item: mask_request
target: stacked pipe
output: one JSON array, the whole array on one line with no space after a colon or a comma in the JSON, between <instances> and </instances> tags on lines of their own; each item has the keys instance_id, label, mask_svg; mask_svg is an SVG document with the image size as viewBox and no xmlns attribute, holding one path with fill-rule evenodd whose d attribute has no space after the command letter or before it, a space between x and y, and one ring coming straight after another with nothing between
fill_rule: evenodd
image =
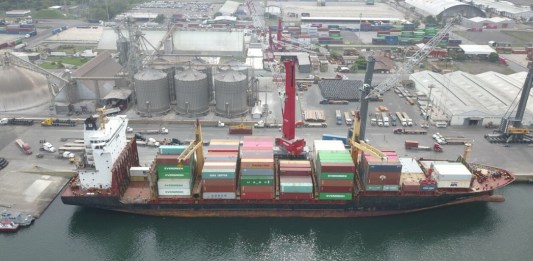
<instances>
[{"instance_id":1,"label":"stacked pipe","mask_svg":"<svg viewBox=\"0 0 533 261\"><path fill-rule=\"evenodd\" d=\"M227 140L215 139L210 142L202 171L202 197L205 199L235 199L236 195L236 174L240 140Z\"/></svg>"},{"instance_id":2,"label":"stacked pipe","mask_svg":"<svg viewBox=\"0 0 533 261\"><path fill-rule=\"evenodd\" d=\"M273 137L263 136L245 136L243 139L243 143L241 151L240 180L240 199L272 199L274 196L274 164L273 151L274 141Z\"/></svg>"}]
</instances>

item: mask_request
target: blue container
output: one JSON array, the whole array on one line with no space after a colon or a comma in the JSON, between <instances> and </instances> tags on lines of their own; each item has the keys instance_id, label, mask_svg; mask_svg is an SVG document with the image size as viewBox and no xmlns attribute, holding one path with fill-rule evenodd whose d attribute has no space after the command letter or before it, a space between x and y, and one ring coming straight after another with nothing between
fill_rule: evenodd
<instances>
[{"instance_id":1,"label":"blue container","mask_svg":"<svg viewBox=\"0 0 533 261\"><path fill-rule=\"evenodd\" d=\"M420 190L423 191L435 191L437 187L437 185L435 184L424 184L420 185Z\"/></svg>"},{"instance_id":2,"label":"blue container","mask_svg":"<svg viewBox=\"0 0 533 261\"><path fill-rule=\"evenodd\" d=\"M346 146L347 143L347 137L338 135L328 134L323 134L322 136L322 140L338 140L342 141Z\"/></svg>"},{"instance_id":3,"label":"blue container","mask_svg":"<svg viewBox=\"0 0 533 261\"><path fill-rule=\"evenodd\" d=\"M369 172L401 172L402 166L403 165L369 165L369 169L368 167Z\"/></svg>"}]
</instances>

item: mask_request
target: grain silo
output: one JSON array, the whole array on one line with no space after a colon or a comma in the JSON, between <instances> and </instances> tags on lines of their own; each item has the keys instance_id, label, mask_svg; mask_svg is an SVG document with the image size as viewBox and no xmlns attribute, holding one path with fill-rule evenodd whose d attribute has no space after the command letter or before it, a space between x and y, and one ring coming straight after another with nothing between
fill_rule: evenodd
<instances>
[{"instance_id":1,"label":"grain silo","mask_svg":"<svg viewBox=\"0 0 533 261\"><path fill-rule=\"evenodd\" d=\"M162 71L153 69L145 69L134 75L136 97L137 101L137 111L146 114L159 114L164 113L170 110L170 99L169 94L167 74Z\"/></svg>"},{"instance_id":2,"label":"grain silo","mask_svg":"<svg viewBox=\"0 0 533 261\"><path fill-rule=\"evenodd\" d=\"M190 64L190 68L200 71L206 74L207 78L209 97L209 101L213 101L213 93L214 89L213 84L213 69L212 67L208 65L206 61L200 58L195 58L189 62Z\"/></svg>"},{"instance_id":3,"label":"grain silo","mask_svg":"<svg viewBox=\"0 0 533 261\"><path fill-rule=\"evenodd\" d=\"M164 59L160 58L159 58L154 61L154 63L152 66L153 69L160 70L167 74L168 85L170 98L171 103L175 101L175 94L174 79L176 70L175 69L175 65L172 64L168 61Z\"/></svg>"},{"instance_id":4,"label":"grain silo","mask_svg":"<svg viewBox=\"0 0 533 261\"><path fill-rule=\"evenodd\" d=\"M216 112L218 115L230 117L238 116L246 113L248 109L247 102L248 83L244 74L233 70L228 70L215 75L215 90Z\"/></svg>"},{"instance_id":5,"label":"grain silo","mask_svg":"<svg viewBox=\"0 0 533 261\"><path fill-rule=\"evenodd\" d=\"M193 115L204 114L209 111L209 89L207 79L207 75L204 73L191 68L190 68L182 72L177 72L175 79L176 109L179 114Z\"/></svg>"},{"instance_id":6,"label":"grain silo","mask_svg":"<svg viewBox=\"0 0 533 261\"><path fill-rule=\"evenodd\" d=\"M253 88L249 85L251 84L250 77L251 79L251 73L249 69L250 66L240 61L236 60L230 60L223 65L219 67L219 71L223 72L229 70L233 70L241 73L245 75L246 77L246 81L248 84L248 90L250 90ZM257 98L256 93L252 92L249 92L247 98L248 106L254 106Z\"/></svg>"}]
</instances>

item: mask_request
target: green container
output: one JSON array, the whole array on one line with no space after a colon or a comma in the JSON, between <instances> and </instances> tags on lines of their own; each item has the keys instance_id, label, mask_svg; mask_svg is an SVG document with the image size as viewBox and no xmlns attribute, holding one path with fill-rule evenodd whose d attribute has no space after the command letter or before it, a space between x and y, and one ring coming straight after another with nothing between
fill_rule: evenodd
<instances>
[{"instance_id":1,"label":"green container","mask_svg":"<svg viewBox=\"0 0 533 261\"><path fill-rule=\"evenodd\" d=\"M312 184L307 184L295 185L291 183L291 185L287 185L281 184L280 187L282 193L311 193L313 192L313 188Z\"/></svg>"},{"instance_id":2,"label":"green container","mask_svg":"<svg viewBox=\"0 0 533 261\"><path fill-rule=\"evenodd\" d=\"M189 165L158 165L157 167L157 171L159 178L165 178L163 179L174 178L178 179L183 178L191 178L191 169Z\"/></svg>"},{"instance_id":3,"label":"green container","mask_svg":"<svg viewBox=\"0 0 533 261\"><path fill-rule=\"evenodd\" d=\"M414 33L411 31L402 31L401 34L401 36L405 36L408 37L413 35Z\"/></svg>"},{"instance_id":4,"label":"green container","mask_svg":"<svg viewBox=\"0 0 533 261\"><path fill-rule=\"evenodd\" d=\"M376 185L366 184L365 187L366 190L369 191L381 191L383 190L383 186L381 185Z\"/></svg>"},{"instance_id":5,"label":"green container","mask_svg":"<svg viewBox=\"0 0 533 261\"><path fill-rule=\"evenodd\" d=\"M274 184L274 181L273 176L241 176L240 181L240 185L243 186L270 186Z\"/></svg>"},{"instance_id":6,"label":"green container","mask_svg":"<svg viewBox=\"0 0 533 261\"><path fill-rule=\"evenodd\" d=\"M352 200L352 194L350 193L319 193L319 199L322 200Z\"/></svg>"},{"instance_id":7,"label":"green container","mask_svg":"<svg viewBox=\"0 0 533 261\"><path fill-rule=\"evenodd\" d=\"M205 179L234 179L236 176L235 172L226 171L224 172L214 172L211 171L207 172L202 172L202 178Z\"/></svg>"},{"instance_id":8,"label":"green container","mask_svg":"<svg viewBox=\"0 0 533 261\"><path fill-rule=\"evenodd\" d=\"M189 179L192 177L191 173L158 173L158 177L161 179Z\"/></svg>"},{"instance_id":9,"label":"green container","mask_svg":"<svg viewBox=\"0 0 533 261\"><path fill-rule=\"evenodd\" d=\"M320 177L321 181L323 179L344 180L353 180L354 178L354 173L337 173L323 172L325 173L320 173L319 179Z\"/></svg>"}]
</instances>

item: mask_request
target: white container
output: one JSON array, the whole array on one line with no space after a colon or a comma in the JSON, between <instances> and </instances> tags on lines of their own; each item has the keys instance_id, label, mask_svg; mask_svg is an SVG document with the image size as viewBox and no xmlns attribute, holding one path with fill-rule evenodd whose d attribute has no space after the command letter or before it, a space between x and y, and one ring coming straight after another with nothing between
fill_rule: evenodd
<instances>
[{"instance_id":1,"label":"white container","mask_svg":"<svg viewBox=\"0 0 533 261\"><path fill-rule=\"evenodd\" d=\"M161 179L157 182L159 190L160 189L186 189L190 190L191 186L191 179Z\"/></svg>"},{"instance_id":2,"label":"white container","mask_svg":"<svg viewBox=\"0 0 533 261\"><path fill-rule=\"evenodd\" d=\"M203 199L235 199L236 197L235 193L233 192L204 192L202 195Z\"/></svg>"},{"instance_id":3,"label":"white container","mask_svg":"<svg viewBox=\"0 0 533 261\"><path fill-rule=\"evenodd\" d=\"M158 190L158 194L161 196L190 196L191 194L191 193L190 189L163 189L159 188Z\"/></svg>"},{"instance_id":4,"label":"white container","mask_svg":"<svg viewBox=\"0 0 533 261\"><path fill-rule=\"evenodd\" d=\"M143 177L147 177L149 172L149 167L131 167L129 173L130 176L136 176Z\"/></svg>"},{"instance_id":5,"label":"white container","mask_svg":"<svg viewBox=\"0 0 533 261\"><path fill-rule=\"evenodd\" d=\"M402 166L402 174L405 173L411 173L416 174L423 173L423 172L415 158L399 158L399 160Z\"/></svg>"},{"instance_id":6,"label":"white container","mask_svg":"<svg viewBox=\"0 0 533 261\"><path fill-rule=\"evenodd\" d=\"M437 181L437 187L440 188L469 188L470 186L470 180L468 181Z\"/></svg>"},{"instance_id":7,"label":"white container","mask_svg":"<svg viewBox=\"0 0 533 261\"><path fill-rule=\"evenodd\" d=\"M472 177L472 173L462 164L460 163L454 164L456 163L448 163L440 164L436 161L433 165L433 174L434 178L438 181L470 181Z\"/></svg>"}]
</instances>

